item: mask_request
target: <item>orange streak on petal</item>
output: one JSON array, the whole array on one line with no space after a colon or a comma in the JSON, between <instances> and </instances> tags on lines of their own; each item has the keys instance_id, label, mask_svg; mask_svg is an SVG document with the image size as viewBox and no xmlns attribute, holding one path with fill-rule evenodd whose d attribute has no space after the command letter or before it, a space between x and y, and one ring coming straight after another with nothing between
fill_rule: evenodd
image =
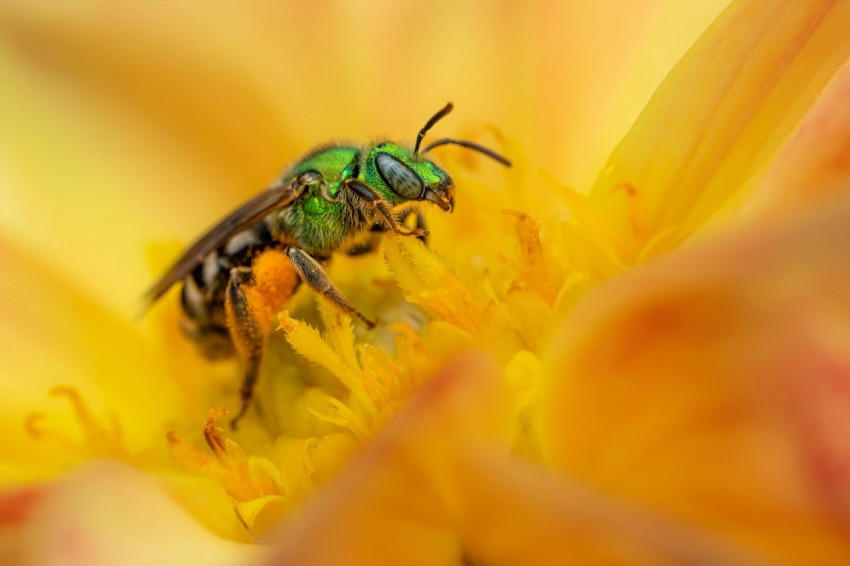
<instances>
[{"instance_id":1,"label":"orange streak on petal","mask_svg":"<svg viewBox=\"0 0 850 566\"><path fill-rule=\"evenodd\" d=\"M127 466L111 462L98 462L79 469L58 481L38 487L41 494L33 501L29 501L30 508L22 522L14 526L16 535L0 547L0 563L57 565L62 564L121 565L148 564L177 565L189 562L203 564L245 564L255 558L260 552L256 547L226 541L212 534L191 517L168 496L162 488L145 475ZM6 537L0 527L0 540Z\"/></svg>"},{"instance_id":2,"label":"orange streak on petal","mask_svg":"<svg viewBox=\"0 0 850 566\"><path fill-rule=\"evenodd\" d=\"M0 494L0 528L7 524L14 524L22 522L29 514L31 510L42 498L43 490L36 487L27 487L18 490Z\"/></svg>"},{"instance_id":3,"label":"orange streak on petal","mask_svg":"<svg viewBox=\"0 0 850 566\"><path fill-rule=\"evenodd\" d=\"M835 563L850 560L846 531L850 520L850 326L850 192L780 224L764 221L641 269L599 288L566 320L551 352L547 424L549 457L556 468L591 485L716 530L778 558L799 563Z\"/></svg>"},{"instance_id":4,"label":"orange streak on petal","mask_svg":"<svg viewBox=\"0 0 850 566\"><path fill-rule=\"evenodd\" d=\"M805 118L801 126L791 139L768 172L757 196L756 210L793 210L800 205L847 186L839 182L850 178L850 91L850 58L844 64L836 77Z\"/></svg>"}]
</instances>

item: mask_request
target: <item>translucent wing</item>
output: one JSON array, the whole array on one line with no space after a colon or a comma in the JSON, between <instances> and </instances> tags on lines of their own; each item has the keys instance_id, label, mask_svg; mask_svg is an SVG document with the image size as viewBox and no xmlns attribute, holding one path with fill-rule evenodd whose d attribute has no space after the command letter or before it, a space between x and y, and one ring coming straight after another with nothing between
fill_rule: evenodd
<instances>
[{"instance_id":1,"label":"translucent wing","mask_svg":"<svg viewBox=\"0 0 850 566\"><path fill-rule=\"evenodd\" d=\"M218 223L187 249L183 254L145 294L143 298L147 307L151 305L169 290L171 286L181 280L199 265L206 256L224 244L229 237L254 224L276 209L288 206L303 193L304 189L310 184L321 180L316 173L305 173L287 183L271 187L237 208Z\"/></svg>"}]
</instances>

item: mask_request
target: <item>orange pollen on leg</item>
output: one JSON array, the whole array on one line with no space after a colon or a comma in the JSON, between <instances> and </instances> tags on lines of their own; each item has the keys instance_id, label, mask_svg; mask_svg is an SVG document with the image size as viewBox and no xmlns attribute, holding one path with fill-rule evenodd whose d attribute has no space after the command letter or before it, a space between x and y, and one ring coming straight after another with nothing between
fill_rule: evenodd
<instances>
[{"instance_id":1,"label":"orange pollen on leg","mask_svg":"<svg viewBox=\"0 0 850 566\"><path fill-rule=\"evenodd\" d=\"M290 260L283 251L276 249L269 249L260 254L253 262L252 269L255 285L245 292L264 333L268 334L275 316L292 295L299 281L299 278Z\"/></svg>"},{"instance_id":2,"label":"orange pollen on leg","mask_svg":"<svg viewBox=\"0 0 850 566\"><path fill-rule=\"evenodd\" d=\"M271 332L278 312L291 296L299 282L299 278L287 255L279 249L269 249L257 256L252 263L250 281L239 284L238 293L231 294L233 282L228 286L228 298L225 312L231 337L236 348L245 359L255 358L265 339Z\"/></svg>"}]
</instances>

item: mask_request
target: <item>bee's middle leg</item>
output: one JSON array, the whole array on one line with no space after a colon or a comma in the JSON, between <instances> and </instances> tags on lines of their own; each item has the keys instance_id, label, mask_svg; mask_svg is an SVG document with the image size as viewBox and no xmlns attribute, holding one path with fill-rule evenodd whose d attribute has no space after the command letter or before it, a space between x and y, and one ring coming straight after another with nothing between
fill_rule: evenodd
<instances>
[{"instance_id":1,"label":"bee's middle leg","mask_svg":"<svg viewBox=\"0 0 850 566\"><path fill-rule=\"evenodd\" d=\"M285 250L299 276L309 287L329 300L338 308L350 316L359 318L370 328L374 328L375 323L358 311L331 281L319 262L302 249L294 246L289 246Z\"/></svg>"}]
</instances>

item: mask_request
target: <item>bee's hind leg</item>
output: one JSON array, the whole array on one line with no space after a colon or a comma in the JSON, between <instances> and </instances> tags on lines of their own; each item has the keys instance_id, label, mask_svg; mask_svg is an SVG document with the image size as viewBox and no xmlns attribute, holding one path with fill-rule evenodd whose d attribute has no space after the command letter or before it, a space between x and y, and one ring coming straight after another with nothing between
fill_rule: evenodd
<instances>
[{"instance_id":1,"label":"bee's hind leg","mask_svg":"<svg viewBox=\"0 0 850 566\"><path fill-rule=\"evenodd\" d=\"M225 310L230 336L245 365L245 373L240 391L241 405L239 412L231 421L231 427L235 430L240 419L246 414L253 396L254 387L258 378L267 339L271 331L276 314L292 294L299 283L297 273L285 254L280 249L267 249L255 258L250 267L244 266L235 267L230 270L230 278L225 294Z\"/></svg>"},{"instance_id":2,"label":"bee's hind leg","mask_svg":"<svg viewBox=\"0 0 850 566\"><path fill-rule=\"evenodd\" d=\"M241 406L239 411L231 421L231 426L235 431L238 423L247 411L253 396L253 390L259 374L266 337L266 333L262 329L250 300L246 294L246 286L254 284L252 270L247 267L237 267L231 269L229 282L226 292L225 305L230 333L234 343L245 363L245 371L242 385L240 389Z\"/></svg>"}]
</instances>

